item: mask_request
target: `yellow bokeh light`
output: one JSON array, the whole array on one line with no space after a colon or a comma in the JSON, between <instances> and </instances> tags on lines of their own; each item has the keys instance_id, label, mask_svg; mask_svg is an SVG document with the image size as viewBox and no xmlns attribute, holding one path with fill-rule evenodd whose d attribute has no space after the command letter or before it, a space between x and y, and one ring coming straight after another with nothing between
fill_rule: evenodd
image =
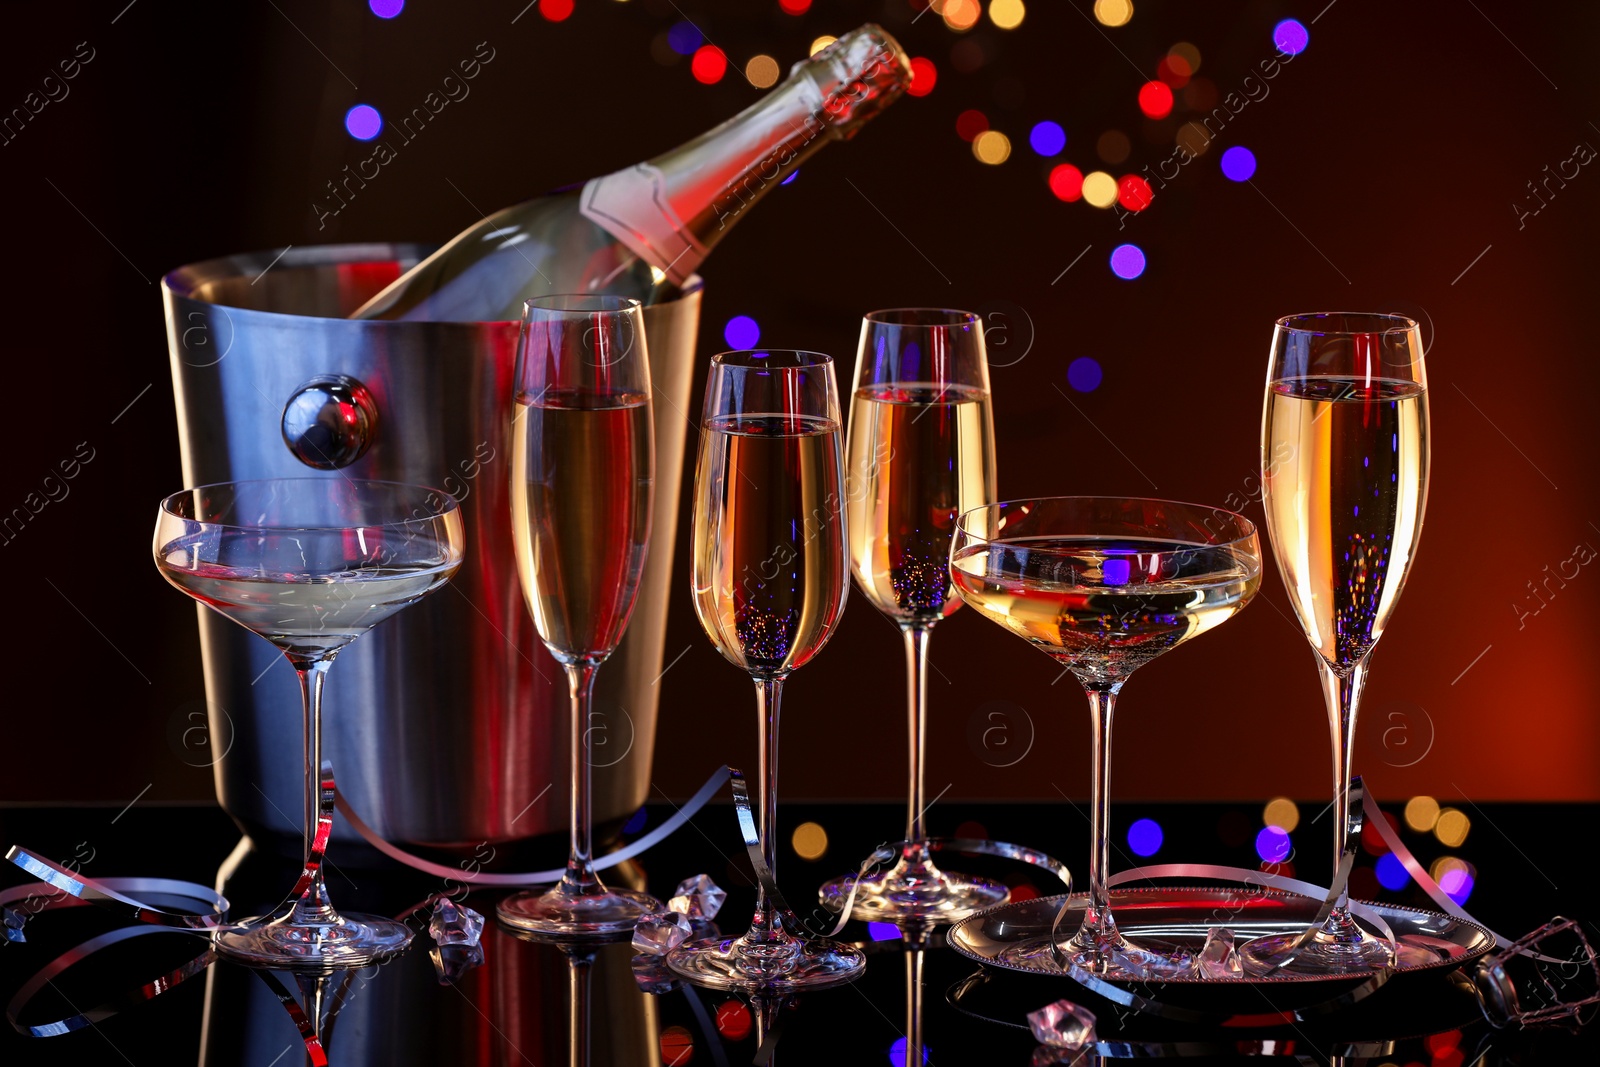
<instances>
[{"instance_id":1,"label":"yellow bokeh light","mask_svg":"<svg viewBox=\"0 0 1600 1067\"><path fill-rule=\"evenodd\" d=\"M1455 870L1464 871L1470 874L1472 870L1471 865L1458 857L1446 855L1438 858L1429 866L1428 873L1436 883L1442 881L1446 874Z\"/></svg>"},{"instance_id":2,"label":"yellow bokeh light","mask_svg":"<svg viewBox=\"0 0 1600 1067\"><path fill-rule=\"evenodd\" d=\"M744 73L751 85L757 88L766 88L775 84L779 78L780 70L778 62L772 57L762 53L751 58L746 64Z\"/></svg>"},{"instance_id":3,"label":"yellow bokeh light","mask_svg":"<svg viewBox=\"0 0 1600 1067\"><path fill-rule=\"evenodd\" d=\"M939 10L947 26L951 29L959 32L968 30L976 24L981 14L981 9L978 0L946 0Z\"/></svg>"},{"instance_id":4,"label":"yellow bokeh light","mask_svg":"<svg viewBox=\"0 0 1600 1067\"><path fill-rule=\"evenodd\" d=\"M1199 71L1201 60L1201 54L1198 48L1187 42L1180 42L1169 48L1169 54L1182 59L1188 66L1191 75Z\"/></svg>"},{"instance_id":5,"label":"yellow bokeh light","mask_svg":"<svg viewBox=\"0 0 1600 1067\"><path fill-rule=\"evenodd\" d=\"M1133 5L1131 0L1095 0L1093 11L1096 20L1106 27L1119 27L1126 24L1133 17Z\"/></svg>"},{"instance_id":6,"label":"yellow bokeh light","mask_svg":"<svg viewBox=\"0 0 1600 1067\"><path fill-rule=\"evenodd\" d=\"M1466 814L1454 808L1442 808L1432 829L1436 837L1445 847L1458 847L1466 840L1471 826L1470 820Z\"/></svg>"},{"instance_id":7,"label":"yellow bokeh light","mask_svg":"<svg viewBox=\"0 0 1600 1067\"><path fill-rule=\"evenodd\" d=\"M822 35L814 39L810 44L808 54L813 56L836 41L836 37L829 35Z\"/></svg>"},{"instance_id":8,"label":"yellow bokeh light","mask_svg":"<svg viewBox=\"0 0 1600 1067\"><path fill-rule=\"evenodd\" d=\"M1025 18L1026 10L1022 0L991 0L988 12L990 20L1000 29L1013 29L1020 25Z\"/></svg>"},{"instance_id":9,"label":"yellow bokeh light","mask_svg":"<svg viewBox=\"0 0 1600 1067\"><path fill-rule=\"evenodd\" d=\"M1007 161L1011 152L1011 143L1005 134L995 130L987 130L977 135L972 144L973 155L981 162L992 165L997 165Z\"/></svg>"},{"instance_id":10,"label":"yellow bokeh light","mask_svg":"<svg viewBox=\"0 0 1600 1067\"><path fill-rule=\"evenodd\" d=\"M1115 165L1123 163L1131 153L1131 143L1127 135L1118 130L1106 130L1096 141L1096 152L1100 159L1107 164Z\"/></svg>"},{"instance_id":11,"label":"yellow bokeh light","mask_svg":"<svg viewBox=\"0 0 1600 1067\"><path fill-rule=\"evenodd\" d=\"M1294 801L1285 797L1278 797L1269 801L1263 810L1263 818L1266 825L1275 826L1286 832L1292 832L1298 825L1300 818L1298 807Z\"/></svg>"},{"instance_id":12,"label":"yellow bokeh light","mask_svg":"<svg viewBox=\"0 0 1600 1067\"><path fill-rule=\"evenodd\" d=\"M1204 154L1210 146L1211 138L1210 134L1202 124L1192 120L1185 123L1178 129L1175 139L1176 144L1193 156L1198 156Z\"/></svg>"},{"instance_id":13,"label":"yellow bokeh light","mask_svg":"<svg viewBox=\"0 0 1600 1067\"><path fill-rule=\"evenodd\" d=\"M1440 807L1437 801L1429 796L1416 796L1406 803L1403 814L1406 825L1415 832L1424 833L1433 829L1440 815Z\"/></svg>"},{"instance_id":14,"label":"yellow bokeh light","mask_svg":"<svg viewBox=\"0 0 1600 1067\"><path fill-rule=\"evenodd\" d=\"M805 822L795 828L791 841L794 852L804 860L819 860L828 850L828 835L822 826L814 822Z\"/></svg>"},{"instance_id":15,"label":"yellow bokeh light","mask_svg":"<svg viewBox=\"0 0 1600 1067\"><path fill-rule=\"evenodd\" d=\"M1097 208L1108 208L1116 202L1118 190L1116 180L1109 174L1103 171L1094 171L1084 176L1081 192L1085 201Z\"/></svg>"}]
</instances>

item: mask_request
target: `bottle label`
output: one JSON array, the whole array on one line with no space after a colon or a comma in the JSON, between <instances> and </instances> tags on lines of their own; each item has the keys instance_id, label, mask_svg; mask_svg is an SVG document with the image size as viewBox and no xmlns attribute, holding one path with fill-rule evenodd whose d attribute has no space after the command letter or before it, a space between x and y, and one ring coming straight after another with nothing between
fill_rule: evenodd
<instances>
[{"instance_id":1,"label":"bottle label","mask_svg":"<svg viewBox=\"0 0 1600 1067\"><path fill-rule=\"evenodd\" d=\"M580 211L585 217L604 229L649 264L663 272L668 280L678 287L684 285L708 252L706 246L694 238L667 200L663 175L660 169L648 163L640 163L632 167L591 180L584 186L580 200Z\"/></svg>"}]
</instances>

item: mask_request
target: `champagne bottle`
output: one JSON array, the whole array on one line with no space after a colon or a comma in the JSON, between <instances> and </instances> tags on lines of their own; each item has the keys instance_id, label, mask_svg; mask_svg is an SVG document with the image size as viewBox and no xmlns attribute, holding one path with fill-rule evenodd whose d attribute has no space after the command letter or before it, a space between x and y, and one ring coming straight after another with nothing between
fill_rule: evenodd
<instances>
[{"instance_id":1,"label":"champagne bottle","mask_svg":"<svg viewBox=\"0 0 1600 1067\"><path fill-rule=\"evenodd\" d=\"M912 77L909 59L896 41L876 25L867 24L792 67L789 79L760 101L714 129L650 161L497 212L464 231L365 303L351 318L438 321L499 321L519 319L524 299L550 293L596 292L631 297L649 304L674 297L708 253L751 206L829 139L846 139L903 92Z\"/></svg>"}]
</instances>

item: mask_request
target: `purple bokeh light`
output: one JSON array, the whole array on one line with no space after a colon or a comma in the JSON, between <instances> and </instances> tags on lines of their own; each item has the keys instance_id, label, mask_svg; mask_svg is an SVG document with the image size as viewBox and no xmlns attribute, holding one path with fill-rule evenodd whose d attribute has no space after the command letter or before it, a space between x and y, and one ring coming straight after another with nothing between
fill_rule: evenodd
<instances>
[{"instance_id":1,"label":"purple bokeh light","mask_svg":"<svg viewBox=\"0 0 1600 1067\"><path fill-rule=\"evenodd\" d=\"M370 105L358 104L348 110L345 119L345 125L348 133L357 140L369 141L377 137L383 127L383 119L378 110Z\"/></svg>"},{"instance_id":2,"label":"purple bokeh light","mask_svg":"<svg viewBox=\"0 0 1600 1067\"><path fill-rule=\"evenodd\" d=\"M1265 863L1281 863L1288 859L1292 851L1289 834L1280 827L1270 825L1263 828L1256 836L1255 845L1258 855Z\"/></svg>"},{"instance_id":3,"label":"purple bokeh light","mask_svg":"<svg viewBox=\"0 0 1600 1067\"><path fill-rule=\"evenodd\" d=\"M1131 244L1121 244L1114 249L1110 257L1110 265L1114 274L1125 280L1132 280L1141 276L1146 267L1146 257L1138 246Z\"/></svg>"},{"instance_id":4,"label":"purple bokeh light","mask_svg":"<svg viewBox=\"0 0 1600 1067\"><path fill-rule=\"evenodd\" d=\"M761 331L758 323L752 317L739 315L730 319L724 328L724 339L731 349L753 349L759 341Z\"/></svg>"},{"instance_id":5,"label":"purple bokeh light","mask_svg":"<svg viewBox=\"0 0 1600 1067\"><path fill-rule=\"evenodd\" d=\"M1160 850L1164 839L1163 831L1157 822L1148 818L1137 819L1128 829L1127 839L1130 850L1140 856L1148 857ZM1126 559L1105 560L1108 584L1122 584L1111 582L1109 575L1111 564L1120 562L1122 573L1122 582L1126 581L1129 565Z\"/></svg>"},{"instance_id":6,"label":"purple bokeh light","mask_svg":"<svg viewBox=\"0 0 1600 1067\"><path fill-rule=\"evenodd\" d=\"M1307 47L1309 40L1309 30L1297 20L1291 18L1280 21L1274 28L1272 36L1274 45L1283 53L1289 55L1298 55Z\"/></svg>"}]
</instances>

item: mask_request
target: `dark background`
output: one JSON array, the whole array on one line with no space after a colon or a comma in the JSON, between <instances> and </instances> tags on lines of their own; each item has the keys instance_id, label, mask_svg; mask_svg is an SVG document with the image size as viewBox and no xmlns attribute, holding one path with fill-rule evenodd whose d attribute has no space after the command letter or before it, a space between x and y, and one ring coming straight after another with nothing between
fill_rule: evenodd
<instances>
[{"instance_id":1,"label":"dark background","mask_svg":"<svg viewBox=\"0 0 1600 1067\"><path fill-rule=\"evenodd\" d=\"M1535 602L1527 586L1600 537L1594 464L1596 353L1591 333L1600 178L1585 168L1518 227L1527 184L1600 137L1594 44L1600 15L1587 5L1388 4L1373 0L1183 4L1141 0L1128 26L1102 31L1083 0L1032 0L1020 29L974 28L985 62L963 75L949 58L961 36L905 0L818 0L804 17L782 15L775 0L583 0L561 24L522 4L413 1L389 22L357 0L9 6L0 47L0 114L8 114L86 40L94 59L0 151L6 241L7 381L15 431L0 478L0 514L10 514L86 441L94 459L0 550L6 575L3 800L179 800L210 796L210 770L186 765L168 743L168 722L203 695L193 606L158 578L148 549L154 503L181 483L158 280L171 267L236 251L359 240L442 240L494 208L649 157L713 125L760 96L737 72L758 51L793 63L813 37L877 20L940 70L932 95L901 102L851 143L826 149L730 236L708 264L701 358L718 349L731 315L757 317L764 343L830 351L848 368L861 313L874 307L935 304L990 311L1001 495L1116 492L1223 503L1253 490L1264 361L1274 318L1306 310L1392 310L1419 317L1428 342L1436 452L1424 547L1371 676L1356 763L1381 798L1600 799L1593 566ZM1122 701L1114 793L1123 798L1326 796L1327 733L1312 661L1272 570L1260 602L1232 623L1139 675ZM1080 693L1046 658L967 611L934 636L929 789L952 798L1056 799L1088 790L1088 727ZM825 654L791 681L786 704L784 795L896 797L903 789L902 651L897 633L858 596ZM1272 25L1291 15L1311 25L1311 44L1123 231L1115 213L1054 199L1044 179L1055 161L1094 170L1096 138L1118 128L1134 141L1122 175L1167 157L1185 111L1148 123L1134 97L1173 42L1196 44L1205 76L1225 95L1273 54ZM666 657L688 651L665 676L655 780L681 796L717 761L754 764L750 685L704 639L685 596L674 601ZM311 206L341 169L372 152L343 131L342 116L358 101L399 112L416 103L482 40L497 52L471 89L321 231ZM653 54L652 41L687 14L733 59L727 78L709 87ZM979 108L1014 144L1004 165L980 165L954 127L966 108ZM997 708L1024 758L1008 767L972 739ZM1028 128L1047 117L1066 126L1068 149L1048 163L1027 150ZM1150 257L1144 277L1124 283L1107 269L1110 248L1130 239ZM1260 162L1251 185L1224 180L1217 159L1231 144L1248 144ZM1080 355L1098 359L1106 377L1091 393L1071 388L1065 370ZM676 589L687 591L686 538L680 538Z\"/></svg>"}]
</instances>

